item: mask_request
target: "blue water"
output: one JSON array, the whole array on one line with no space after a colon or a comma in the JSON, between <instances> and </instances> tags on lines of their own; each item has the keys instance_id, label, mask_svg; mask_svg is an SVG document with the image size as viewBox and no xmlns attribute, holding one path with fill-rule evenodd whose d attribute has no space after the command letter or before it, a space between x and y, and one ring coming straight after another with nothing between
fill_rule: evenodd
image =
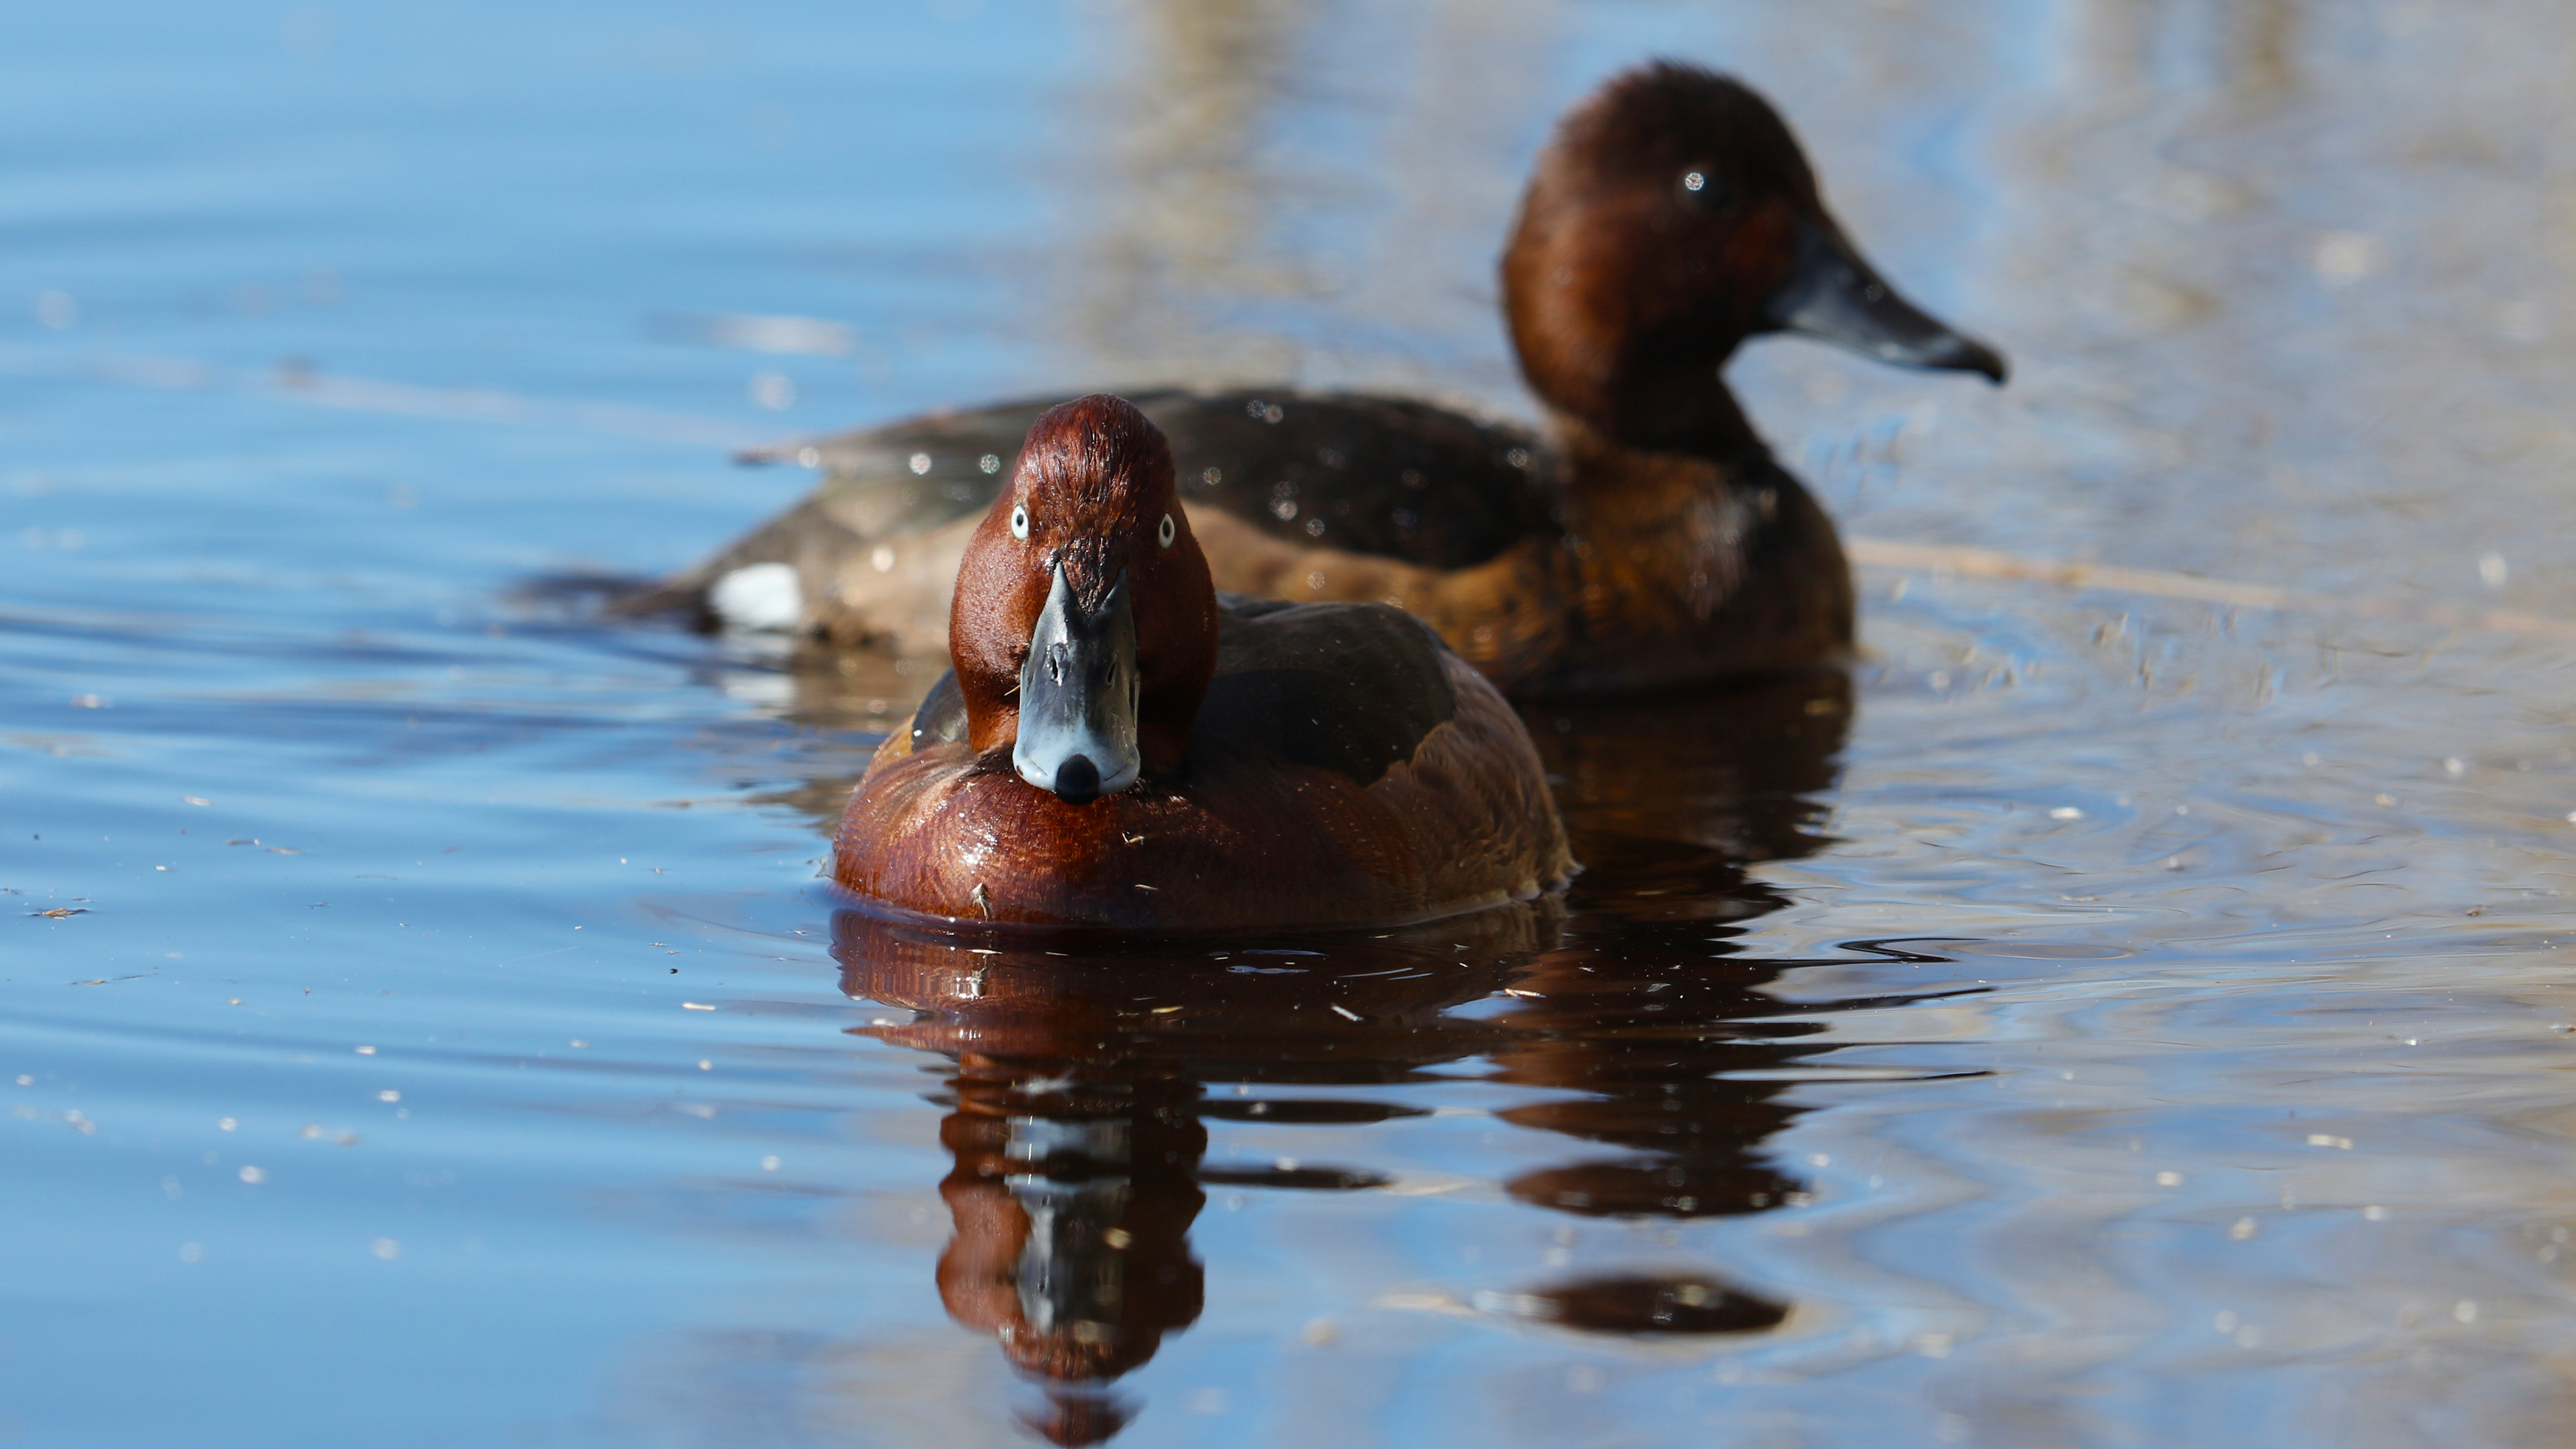
<instances>
[{"instance_id":1,"label":"blue water","mask_svg":"<svg viewBox=\"0 0 2576 1449\"><path fill-rule=\"evenodd\" d=\"M2542 1444L2563 1437L2568 1313L2570 749L2569 274L2549 240L2569 200L2566 18L2525 5L1329 6L958 2L917 6L20 6L0 35L0 1443L1003 1444L1110 1435L1123 1444ZM1909 292L2015 355L2006 392L1771 342L1732 372L1763 426L1859 541L1866 654L1841 676L1691 703L1531 712L1589 872L1562 909L1370 942L1248 942L1223 959L985 960L865 931L818 880L831 814L922 673L592 619L582 581L674 568L800 494L804 473L733 468L729 448L963 401L1176 377L1393 384L1524 409L1492 318L1491 256L1548 119L1612 68L1661 52L1735 67L1781 100L1856 236ZM1134 1312L1114 1382L1016 1370L992 1315L1035 1314L1036 1262L993 1226L1052 1213L1065 1272L1109 1274ZM1001 1242L1022 1287L977 1299L972 1254Z\"/></svg>"}]
</instances>

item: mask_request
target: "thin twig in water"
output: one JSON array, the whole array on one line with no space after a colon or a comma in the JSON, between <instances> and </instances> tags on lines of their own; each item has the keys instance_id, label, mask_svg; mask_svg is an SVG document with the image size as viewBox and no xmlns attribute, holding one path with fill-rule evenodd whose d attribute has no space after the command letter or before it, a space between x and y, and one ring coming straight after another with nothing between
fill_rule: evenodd
<instances>
[{"instance_id":1,"label":"thin twig in water","mask_svg":"<svg viewBox=\"0 0 2576 1449\"><path fill-rule=\"evenodd\" d=\"M2485 611L2438 604L2412 605L2392 600L2308 593L2277 587L2179 573L2061 560L2031 559L1980 548L1853 537L1845 542L1847 557L1862 567L1935 572L1975 578L2036 581L2071 588L2170 597L2241 607L2427 623L2444 627L2576 640L2576 622L2509 611Z\"/></svg>"}]
</instances>

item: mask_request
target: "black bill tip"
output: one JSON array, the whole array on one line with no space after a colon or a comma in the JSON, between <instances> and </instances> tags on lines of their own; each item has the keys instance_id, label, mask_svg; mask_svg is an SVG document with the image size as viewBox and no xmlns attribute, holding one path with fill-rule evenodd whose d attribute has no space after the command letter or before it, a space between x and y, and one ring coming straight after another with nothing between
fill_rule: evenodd
<instances>
[{"instance_id":1,"label":"black bill tip","mask_svg":"<svg viewBox=\"0 0 2576 1449\"><path fill-rule=\"evenodd\" d=\"M1098 768L1086 754L1074 753L1058 766L1051 792L1070 803L1077 804L1087 803L1099 795L1101 778Z\"/></svg>"},{"instance_id":2,"label":"black bill tip","mask_svg":"<svg viewBox=\"0 0 2576 1449\"><path fill-rule=\"evenodd\" d=\"M1983 375L1994 385L2001 386L2008 382L2009 362L1997 349L1977 339L1954 332L1943 342L1924 349L1910 361L1911 365L1932 369L1970 371Z\"/></svg>"}]
</instances>

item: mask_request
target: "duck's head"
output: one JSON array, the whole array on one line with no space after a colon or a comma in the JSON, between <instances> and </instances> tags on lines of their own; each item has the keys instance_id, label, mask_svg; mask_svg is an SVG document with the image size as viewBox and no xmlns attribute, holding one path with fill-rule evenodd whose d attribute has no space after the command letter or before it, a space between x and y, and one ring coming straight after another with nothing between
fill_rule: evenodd
<instances>
[{"instance_id":1,"label":"duck's head","mask_svg":"<svg viewBox=\"0 0 2576 1449\"><path fill-rule=\"evenodd\" d=\"M1541 397L1611 437L1644 446L1685 447L1738 420L1714 374L1745 337L1776 331L1802 332L1895 364L1979 372L2001 384L2007 364L1996 350L1943 324L1902 299L1864 260L1823 205L1813 171L1785 122L1764 99L1739 82L1694 66L1658 61L1616 77L1567 116L1538 162L1501 268L1506 313L1525 374Z\"/></svg>"},{"instance_id":2,"label":"duck's head","mask_svg":"<svg viewBox=\"0 0 2576 1449\"><path fill-rule=\"evenodd\" d=\"M1020 453L1016 472L965 548L951 614L951 660L967 712L969 744L980 753L1009 744L1015 769L1029 783L1076 804L1126 789L1145 772L1168 774L1179 770L1191 724L1215 668L1219 626L1209 568L1179 502L1169 446L1159 429L1126 400L1100 393L1060 405L1037 419Z\"/></svg>"}]
</instances>

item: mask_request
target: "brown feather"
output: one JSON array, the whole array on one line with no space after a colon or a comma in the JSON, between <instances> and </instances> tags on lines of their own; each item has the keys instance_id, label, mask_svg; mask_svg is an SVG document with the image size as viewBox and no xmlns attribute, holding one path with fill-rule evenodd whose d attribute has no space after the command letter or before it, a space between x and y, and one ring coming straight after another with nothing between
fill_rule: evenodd
<instances>
[{"instance_id":1,"label":"brown feather","mask_svg":"<svg viewBox=\"0 0 2576 1449\"><path fill-rule=\"evenodd\" d=\"M1492 687L1455 656L1443 656L1458 711L1371 785L1328 768L1289 766L1265 756L1203 750L1182 779L1147 778L1128 791L1074 806L1020 779L1009 763L1007 742L982 753L961 742L881 757L853 794L835 843L836 879L858 894L909 912L960 919L1152 929L1387 925L1430 919L1531 897L1562 884L1575 869L1526 730Z\"/></svg>"}]
</instances>

